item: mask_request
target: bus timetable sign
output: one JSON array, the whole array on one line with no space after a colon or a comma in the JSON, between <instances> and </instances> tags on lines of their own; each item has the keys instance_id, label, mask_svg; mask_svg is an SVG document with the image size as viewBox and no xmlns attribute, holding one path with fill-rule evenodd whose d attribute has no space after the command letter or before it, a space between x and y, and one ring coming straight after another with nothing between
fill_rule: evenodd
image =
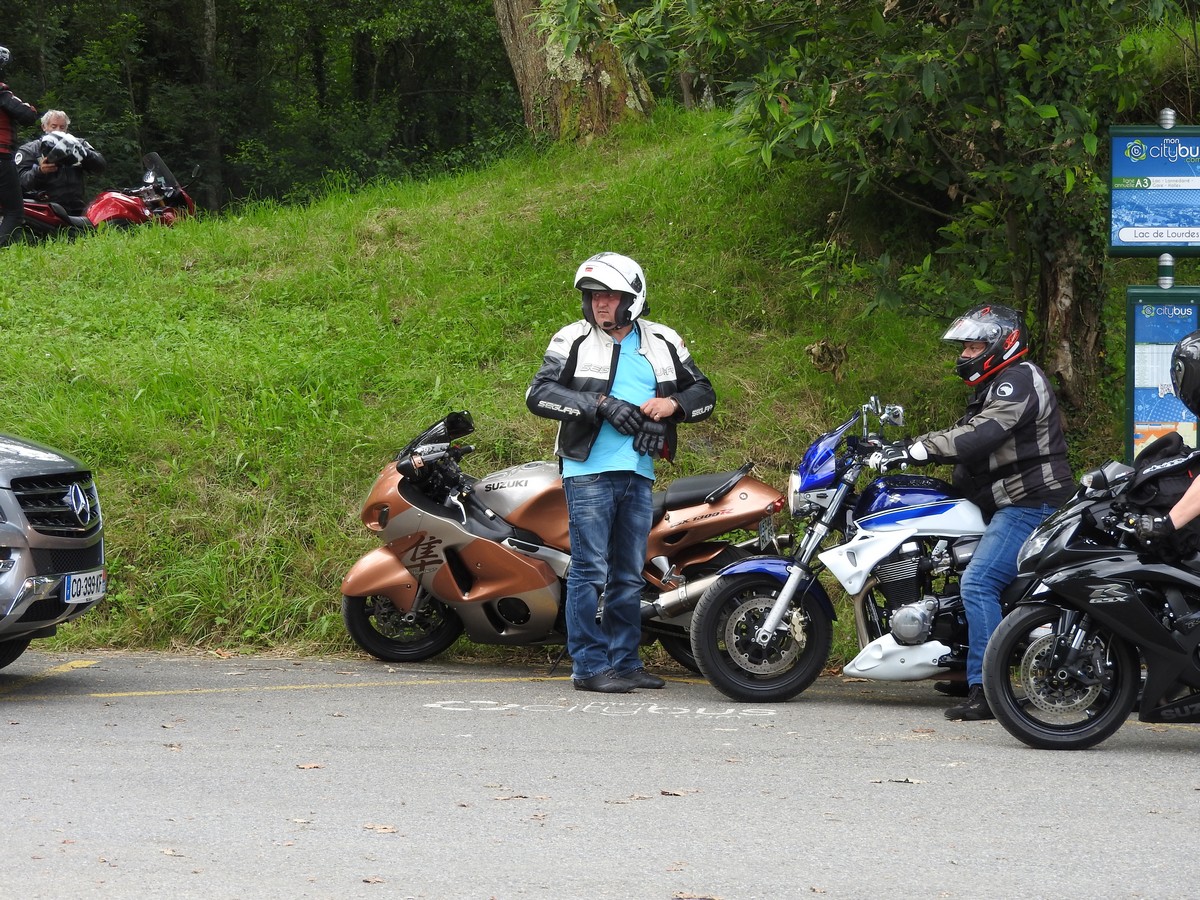
<instances>
[{"instance_id":1,"label":"bus timetable sign","mask_svg":"<svg viewBox=\"0 0 1200 900\"><path fill-rule=\"evenodd\" d=\"M1165 252L1177 256L1200 256L1200 127L1115 126L1110 129L1111 151L1110 231L1109 254L1113 256L1157 256Z\"/></svg>"}]
</instances>

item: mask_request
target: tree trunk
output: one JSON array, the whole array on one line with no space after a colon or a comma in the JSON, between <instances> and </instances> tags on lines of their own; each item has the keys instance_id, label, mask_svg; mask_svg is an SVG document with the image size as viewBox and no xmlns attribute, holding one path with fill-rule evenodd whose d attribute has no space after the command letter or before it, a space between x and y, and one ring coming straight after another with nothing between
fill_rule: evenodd
<instances>
[{"instance_id":1,"label":"tree trunk","mask_svg":"<svg viewBox=\"0 0 1200 900\"><path fill-rule=\"evenodd\" d=\"M548 42L535 28L532 18L538 7L538 0L493 0L496 17L521 97L526 125L532 132L567 141L582 140L607 132L617 121L648 116L653 103L647 83L638 71L627 69L614 45L604 41L587 53L581 48L568 58L560 44Z\"/></svg>"},{"instance_id":2,"label":"tree trunk","mask_svg":"<svg viewBox=\"0 0 1200 900\"><path fill-rule=\"evenodd\" d=\"M203 141L206 159L205 176L203 181L204 199L201 204L212 210L220 210L223 191L221 139L219 126L220 118L213 109L213 114L208 116L209 127ZM215 104L222 93L217 86L217 44L218 24L216 0L205 0L203 20L203 78L207 102Z\"/></svg>"},{"instance_id":3,"label":"tree trunk","mask_svg":"<svg viewBox=\"0 0 1200 900\"><path fill-rule=\"evenodd\" d=\"M1068 238L1052 253L1045 254L1040 268L1037 319L1043 326L1040 347L1044 371L1057 378L1062 398L1075 409L1082 409L1090 402L1095 402L1094 386L1100 376L1101 308L1102 293L1097 274L1083 256L1079 238Z\"/></svg>"}]
</instances>

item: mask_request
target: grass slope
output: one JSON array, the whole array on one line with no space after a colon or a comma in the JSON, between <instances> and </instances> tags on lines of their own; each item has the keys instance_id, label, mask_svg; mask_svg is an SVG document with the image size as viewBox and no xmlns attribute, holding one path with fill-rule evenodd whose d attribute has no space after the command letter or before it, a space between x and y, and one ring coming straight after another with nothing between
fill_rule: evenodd
<instances>
[{"instance_id":1,"label":"grass slope","mask_svg":"<svg viewBox=\"0 0 1200 900\"><path fill-rule=\"evenodd\" d=\"M111 590L109 603L60 633L59 644L77 646L256 648L280 644L334 651L350 648L339 618L340 577L372 543L356 514L375 473L411 435L450 409L471 409L477 421L475 473L551 454L553 424L529 415L522 399L552 331L580 314L571 279L578 262L603 249L637 257L647 272L651 317L679 329L719 391L719 411L706 423L685 428L678 464L660 467L660 480L757 461L759 476L783 489L788 468L809 441L873 392L908 405L913 433L951 421L964 400L936 326L885 312L863 314L868 297L845 287L834 293L789 261L820 238L827 218L842 202L801 166L770 176L737 167L719 116L662 111L652 123L582 147L523 152L484 171L331 196L306 208L255 206L242 214L3 251L9 276L0 287L6 352L0 359L0 427L71 451L95 467L106 514ZM843 381L813 368L804 347L820 339L848 345Z\"/></svg>"}]
</instances>

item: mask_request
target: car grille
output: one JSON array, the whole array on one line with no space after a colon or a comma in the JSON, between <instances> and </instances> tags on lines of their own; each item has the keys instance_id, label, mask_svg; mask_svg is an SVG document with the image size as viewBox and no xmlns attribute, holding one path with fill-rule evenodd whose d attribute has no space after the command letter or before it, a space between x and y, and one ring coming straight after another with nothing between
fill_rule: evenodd
<instances>
[{"instance_id":1,"label":"car grille","mask_svg":"<svg viewBox=\"0 0 1200 900\"><path fill-rule=\"evenodd\" d=\"M99 541L90 547L65 549L53 548L49 549L33 548L31 553L35 574L42 576L88 571L100 568L104 562L103 541Z\"/></svg>"},{"instance_id":2,"label":"car grille","mask_svg":"<svg viewBox=\"0 0 1200 900\"><path fill-rule=\"evenodd\" d=\"M36 622L53 622L61 618L67 610L67 605L58 596L50 596L36 601L30 605L20 617L18 621L23 623Z\"/></svg>"},{"instance_id":3,"label":"car grille","mask_svg":"<svg viewBox=\"0 0 1200 900\"><path fill-rule=\"evenodd\" d=\"M96 532L102 525L101 509L95 484L90 472L77 472L13 479L12 486L15 496L32 528L41 534L60 537L85 537Z\"/></svg>"}]
</instances>

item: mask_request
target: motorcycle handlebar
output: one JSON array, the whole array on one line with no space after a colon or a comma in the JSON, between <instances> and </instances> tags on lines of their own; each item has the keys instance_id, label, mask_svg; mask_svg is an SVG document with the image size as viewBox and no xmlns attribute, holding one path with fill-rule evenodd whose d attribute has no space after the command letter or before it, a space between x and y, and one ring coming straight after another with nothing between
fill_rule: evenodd
<instances>
[{"instance_id":1,"label":"motorcycle handlebar","mask_svg":"<svg viewBox=\"0 0 1200 900\"><path fill-rule=\"evenodd\" d=\"M418 448L418 451L398 458L395 465L397 470L404 478L415 481L419 481L427 474L425 470L428 465L443 459L448 459L456 463L468 454L474 451L475 447L471 445L429 445L430 449L425 452L419 452L424 448Z\"/></svg>"}]
</instances>

